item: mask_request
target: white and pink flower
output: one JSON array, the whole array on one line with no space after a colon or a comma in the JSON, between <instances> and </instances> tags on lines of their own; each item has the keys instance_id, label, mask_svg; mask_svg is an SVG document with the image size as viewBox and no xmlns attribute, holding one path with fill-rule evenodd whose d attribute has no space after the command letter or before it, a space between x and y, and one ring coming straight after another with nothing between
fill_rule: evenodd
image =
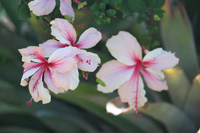
<instances>
[{"instance_id":1,"label":"white and pink flower","mask_svg":"<svg viewBox=\"0 0 200 133\"><path fill-rule=\"evenodd\" d=\"M70 89L73 90L78 87L79 80L77 64L77 60L74 57L79 51L80 50L74 47L69 47L57 50L58 51L53 52L51 56L46 60L42 53L42 49L38 47L31 46L26 48L22 49L19 49L19 51L22 56L22 60L24 63L23 68L24 66L24 72L21 81L21 85L24 86L28 85L28 81L30 76L31 78L29 84L29 91L32 97L31 100L32 102L32 98L35 102L42 100L43 104L49 103L51 99L51 97L49 93L49 90L57 94L58 93L62 93ZM43 73L44 75L44 81L47 87L48 88L45 88L42 80L43 78Z\"/></svg>"},{"instance_id":2,"label":"white and pink flower","mask_svg":"<svg viewBox=\"0 0 200 133\"><path fill-rule=\"evenodd\" d=\"M56 5L56 0L34 0L30 2L29 1L28 5L30 9L34 14L38 16L47 15L51 13L54 9ZM72 0L60 0L60 10L62 15L65 16L70 16L74 18L75 16L74 9L73 11L72 4Z\"/></svg>"},{"instance_id":3,"label":"white and pink flower","mask_svg":"<svg viewBox=\"0 0 200 133\"><path fill-rule=\"evenodd\" d=\"M118 60L113 60L105 63L99 71L96 76L106 83L107 86L105 87L98 85L98 90L107 93L113 92L114 90L118 89L118 93L122 102L128 103L131 109L133 109L137 112L139 107L143 106L147 100L145 94L144 85L140 73L142 74L144 79L146 82L148 87L155 91L167 90L168 88L166 81L164 79L164 73L160 70L168 69L174 67L179 61L179 59L175 57L173 53L164 51L162 48L158 48L150 52L148 52L146 56L142 59L142 51L140 46L135 37L133 37L130 33L122 31L117 35L109 39L106 45L113 57L114 57Z\"/></svg>"},{"instance_id":4,"label":"white and pink flower","mask_svg":"<svg viewBox=\"0 0 200 133\"><path fill-rule=\"evenodd\" d=\"M99 62L100 64L100 59L97 54L95 54L81 49L86 49L94 47L101 39L102 37L101 33L94 28L90 28L85 31L80 37L79 41L76 43L77 34L73 26L66 20L57 18L51 22L51 34L58 40L52 40L54 39L49 40L42 44L40 44L40 48L42 48L43 53L45 57L49 57L55 50L60 49L71 46L71 47L75 47L79 49L80 49L80 53L76 55L76 58L78 62L78 68L83 71L91 72L95 71L98 66Z\"/></svg>"}]
</instances>

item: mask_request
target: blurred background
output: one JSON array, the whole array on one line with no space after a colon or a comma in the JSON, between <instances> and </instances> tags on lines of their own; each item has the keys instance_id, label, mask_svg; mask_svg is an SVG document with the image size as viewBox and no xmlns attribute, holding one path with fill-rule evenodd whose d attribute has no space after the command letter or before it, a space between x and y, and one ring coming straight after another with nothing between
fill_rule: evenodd
<instances>
[{"instance_id":1,"label":"blurred background","mask_svg":"<svg viewBox=\"0 0 200 133\"><path fill-rule=\"evenodd\" d=\"M104 94L97 91L96 82L90 78L87 81L80 76L81 81L78 88L74 91L70 91L66 93L56 95L52 93L52 102L43 106L41 102L29 106L25 104L31 97L27 87L20 86L20 82L23 71L21 59L18 49L30 46L36 46L52 37L48 28L44 29L45 25L43 21L38 19L34 15L28 20L20 20L18 17L18 10L21 0L0 0L0 133L196 133L200 127L200 77L199 73L200 49L200 0L190 0L172 1L167 0L163 8L165 12L163 19L156 24L159 30L156 37L160 44L159 46L149 47L150 50L156 47L162 47L169 51L175 52L176 56L180 58L180 64L175 68L165 71L166 79L170 90L158 93L152 91L145 86L146 94L149 101L140 111L142 115L142 119L137 119L135 112L128 112L118 116L114 116L106 112L106 103L113 98L118 97L117 92L110 94ZM97 53L100 57L103 63L113 59L105 46L107 39L116 34L121 30L128 31L138 38L141 45L147 40L142 36L146 31L145 26L145 22L138 24L136 21L135 14L124 17L122 12L118 11L114 18L111 18L111 23L98 25L95 20L94 13L90 10L83 12L77 9L77 4L74 5L76 16L74 27L82 25L87 25L83 28L77 29L78 36L85 30L90 27L94 27L101 31L103 35L102 41L90 51ZM112 6L117 9L117 5Z\"/></svg>"}]
</instances>

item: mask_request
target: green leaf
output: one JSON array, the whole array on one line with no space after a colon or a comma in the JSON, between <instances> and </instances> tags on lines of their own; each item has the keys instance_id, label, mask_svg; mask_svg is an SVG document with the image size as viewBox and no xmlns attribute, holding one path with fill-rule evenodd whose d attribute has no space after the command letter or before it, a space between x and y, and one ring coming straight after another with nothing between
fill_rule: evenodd
<instances>
[{"instance_id":1,"label":"green leaf","mask_svg":"<svg viewBox=\"0 0 200 133\"><path fill-rule=\"evenodd\" d=\"M106 83L100 79L98 78L97 77L96 82L100 84L101 86L106 87Z\"/></svg>"},{"instance_id":2,"label":"green leaf","mask_svg":"<svg viewBox=\"0 0 200 133\"><path fill-rule=\"evenodd\" d=\"M168 92L172 101L175 105L181 109L183 109L185 103L189 90L189 89L191 85L189 81L184 73L181 69L176 67L176 68L171 69L167 70L164 71L166 79L166 80L168 84L169 89Z\"/></svg>"},{"instance_id":3,"label":"green leaf","mask_svg":"<svg viewBox=\"0 0 200 133\"><path fill-rule=\"evenodd\" d=\"M108 3L112 5L117 4L122 0L109 0Z\"/></svg>"},{"instance_id":4,"label":"green leaf","mask_svg":"<svg viewBox=\"0 0 200 133\"><path fill-rule=\"evenodd\" d=\"M110 9L106 11L107 15L112 16L116 15L116 10Z\"/></svg>"},{"instance_id":5,"label":"green leaf","mask_svg":"<svg viewBox=\"0 0 200 133\"><path fill-rule=\"evenodd\" d=\"M146 4L148 7L156 8L160 8L164 5L165 1L166 0L143 0Z\"/></svg>"},{"instance_id":6,"label":"green leaf","mask_svg":"<svg viewBox=\"0 0 200 133\"><path fill-rule=\"evenodd\" d=\"M194 125L190 119L182 112L176 107L168 103L162 102L158 103L148 103L143 112L145 114L152 117L153 118L158 121L165 125L166 129L167 127L167 132L180 133L191 133L196 132L196 127L195 129Z\"/></svg>"},{"instance_id":7,"label":"green leaf","mask_svg":"<svg viewBox=\"0 0 200 133\"><path fill-rule=\"evenodd\" d=\"M144 2L145 1L139 0L128 0L128 5L131 10L131 11L136 12L140 12L140 13L145 11L146 10L146 6Z\"/></svg>"},{"instance_id":8,"label":"green leaf","mask_svg":"<svg viewBox=\"0 0 200 133\"><path fill-rule=\"evenodd\" d=\"M19 5L18 10L18 15L19 19L24 20L29 19L31 17L30 12L30 10L27 4L23 2Z\"/></svg>"},{"instance_id":9,"label":"green leaf","mask_svg":"<svg viewBox=\"0 0 200 133\"><path fill-rule=\"evenodd\" d=\"M199 128L200 122L200 114L199 116L200 110L200 95L199 97L200 91L200 75L196 76L196 77L193 82L192 88L191 88L186 101L185 104L185 108L184 110L189 117L193 120L197 128Z\"/></svg>"}]
</instances>

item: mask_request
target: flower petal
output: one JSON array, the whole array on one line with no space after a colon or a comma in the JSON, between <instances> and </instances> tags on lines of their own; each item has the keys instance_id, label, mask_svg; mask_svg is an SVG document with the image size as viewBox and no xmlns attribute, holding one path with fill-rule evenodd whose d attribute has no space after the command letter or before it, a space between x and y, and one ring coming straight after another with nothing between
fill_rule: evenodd
<instances>
[{"instance_id":1,"label":"flower petal","mask_svg":"<svg viewBox=\"0 0 200 133\"><path fill-rule=\"evenodd\" d=\"M58 39L61 43L70 45L74 45L76 40L76 32L73 26L68 21L64 19L57 18L49 23L53 26L51 26L51 32L52 30L51 34L57 38L55 39Z\"/></svg>"},{"instance_id":2,"label":"flower petal","mask_svg":"<svg viewBox=\"0 0 200 133\"><path fill-rule=\"evenodd\" d=\"M44 57L48 57L55 51L60 48L68 47L67 46L66 44L63 44L55 40L51 39L52 40L49 40L41 44L39 44L39 46L42 50Z\"/></svg>"},{"instance_id":3,"label":"flower petal","mask_svg":"<svg viewBox=\"0 0 200 133\"><path fill-rule=\"evenodd\" d=\"M113 60L106 63L102 66L97 74L96 73L97 78L99 78L106 83L106 87L104 87L100 85L97 86L99 91L106 93L112 92L118 88L124 83L131 78L132 72L133 74L133 69L115 60Z\"/></svg>"},{"instance_id":4,"label":"flower petal","mask_svg":"<svg viewBox=\"0 0 200 133\"><path fill-rule=\"evenodd\" d=\"M54 9L56 5L56 1L54 0L36 0L29 2L28 7L29 5L30 10L33 11L34 14L38 16L47 15L51 13Z\"/></svg>"},{"instance_id":5,"label":"flower petal","mask_svg":"<svg viewBox=\"0 0 200 133\"><path fill-rule=\"evenodd\" d=\"M43 56L42 51L39 47L33 46L29 46L29 47L21 49L18 49L18 50L22 56L22 61L26 63L30 63L32 61L37 62L41 62L45 60Z\"/></svg>"},{"instance_id":6,"label":"flower petal","mask_svg":"<svg viewBox=\"0 0 200 133\"><path fill-rule=\"evenodd\" d=\"M61 93L65 92L63 91L65 90L60 89L54 85L54 83L52 77L52 73L50 69L47 69L45 72L44 76L44 80L49 90L50 90L56 94Z\"/></svg>"},{"instance_id":7,"label":"flower petal","mask_svg":"<svg viewBox=\"0 0 200 133\"><path fill-rule=\"evenodd\" d=\"M57 87L64 90L64 91L68 91L69 89L73 90L76 89L79 83L79 75L77 66L75 66L71 71L64 73L54 72L52 78L56 87Z\"/></svg>"},{"instance_id":8,"label":"flower petal","mask_svg":"<svg viewBox=\"0 0 200 133\"><path fill-rule=\"evenodd\" d=\"M44 68L41 69L31 77L29 84L29 91L32 96L32 98L33 98L35 102L37 102L41 100L42 100L43 104L49 103L51 101L51 97L48 90L45 88L44 88L42 80L42 76L44 71Z\"/></svg>"},{"instance_id":9,"label":"flower petal","mask_svg":"<svg viewBox=\"0 0 200 133\"><path fill-rule=\"evenodd\" d=\"M127 103L123 103L121 102L119 97L111 99L106 105L106 108L107 112L116 116L122 113L125 113L133 111L129 108L129 107Z\"/></svg>"},{"instance_id":10,"label":"flower petal","mask_svg":"<svg viewBox=\"0 0 200 133\"><path fill-rule=\"evenodd\" d=\"M64 73L71 70L77 63L77 60L73 57L78 53L79 53L80 50L75 47L73 47L69 46L71 47L67 47L65 48L59 49L52 53L52 55L50 56L48 61L49 63L50 68L54 70L55 71L62 73Z\"/></svg>"},{"instance_id":11,"label":"flower petal","mask_svg":"<svg viewBox=\"0 0 200 133\"><path fill-rule=\"evenodd\" d=\"M83 50L81 50L81 53L77 55L77 57L79 61L78 60L78 65L79 69L83 70L81 71L86 71L91 72L95 71L98 66L99 65L101 61L97 54L94 54L90 52L87 52Z\"/></svg>"},{"instance_id":12,"label":"flower petal","mask_svg":"<svg viewBox=\"0 0 200 133\"><path fill-rule=\"evenodd\" d=\"M81 48L86 49L93 47L102 39L102 37L101 33L94 28L90 28L88 29L81 35L79 40L76 46L77 48Z\"/></svg>"},{"instance_id":13,"label":"flower petal","mask_svg":"<svg viewBox=\"0 0 200 133\"><path fill-rule=\"evenodd\" d=\"M179 60L178 57L177 59L173 53L164 51L162 48L157 48L150 52L144 57L143 61L143 65L149 68L160 70L169 69L173 67L178 64Z\"/></svg>"},{"instance_id":14,"label":"flower petal","mask_svg":"<svg viewBox=\"0 0 200 133\"><path fill-rule=\"evenodd\" d=\"M136 111L137 111L139 107L143 106L147 101L146 97L145 96L146 93L144 89L144 85L142 80L139 76L139 75L137 76L133 75L130 80L129 80L126 82L118 89L118 93L122 102L128 102L130 107L131 108L135 110ZM139 78L139 82L138 80Z\"/></svg>"},{"instance_id":15,"label":"flower petal","mask_svg":"<svg viewBox=\"0 0 200 133\"><path fill-rule=\"evenodd\" d=\"M27 79L35 73L41 68L41 64L39 63L24 63L23 68L24 66L24 72L21 80L21 84L22 86L26 86L28 84Z\"/></svg>"},{"instance_id":16,"label":"flower petal","mask_svg":"<svg viewBox=\"0 0 200 133\"><path fill-rule=\"evenodd\" d=\"M72 4L72 0L60 0L60 10L62 15L64 16L68 15L66 16L70 16L74 18L75 16L74 9L73 11Z\"/></svg>"},{"instance_id":17,"label":"flower petal","mask_svg":"<svg viewBox=\"0 0 200 133\"><path fill-rule=\"evenodd\" d=\"M108 40L106 45L110 52L118 61L127 65L134 65L139 58L140 61L142 57L142 53L141 48L135 37L133 37L130 33L122 31L120 31L118 35L114 36L110 39Z\"/></svg>"},{"instance_id":18,"label":"flower petal","mask_svg":"<svg viewBox=\"0 0 200 133\"><path fill-rule=\"evenodd\" d=\"M165 76L164 76L163 72L159 70L155 70L147 68L148 69L142 69L141 72L142 73L144 78L146 82L148 87L155 91L158 91L167 90L168 88L166 81L164 79Z\"/></svg>"}]
</instances>

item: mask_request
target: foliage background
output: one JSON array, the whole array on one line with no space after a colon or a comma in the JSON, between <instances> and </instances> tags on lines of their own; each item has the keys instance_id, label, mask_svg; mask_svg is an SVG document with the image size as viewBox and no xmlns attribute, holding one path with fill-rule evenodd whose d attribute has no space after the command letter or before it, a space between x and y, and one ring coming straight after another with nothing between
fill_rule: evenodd
<instances>
[{"instance_id":1,"label":"foliage background","mask_svg":"<svg viewBox=\"0 0 200 133\"><path fill-rule=\"evenodd\" d=\"M117 92L110 94L103 94L96 90L96 82L92 79L86 81L80 76L81 82L78 88L74 91L70 91L64 94L54 95L50 104L44 105L34 102L32 106L28 106L24 103L30 99L30 95L27 87L21 87L19 83L23 72L22 66L21 57L17 49L40 44L50 38L50 31L43 32L44 23L40 20L39 22L33 14L31 19L24 21L18 19L17 10L21 0L0 0L0 133L63 133L67 132L72 133L110 133L114 132L125 133L130 133L134 132L139 133L166 133L170 132L179 133L191 133L196 132L200 126L200 78L199 74L200 48L200 24L200 0L181 0L183 6L176 3L178 2L173 0L169 9L169 5L164 7L166 12L164 18L158 23L159 31L156 37L161 43L161 47L174 52L180 59L180 63L177 68L165 71L166 77L169 87L169 91L164 91L160 93L154 92L146 87L147 95L149 102L141 109L142 119L137 119L134 113L126 113L119 116L113 116L110 114L106 113L105 105L111 99L117 96ZM76 30L79 35L86 29L92 26L100 30L103 35L102 41L95 47L91 51L98 53L102 60L102 62L106 62L112 58L105 46L106 40L113 35L117 34L119 30L124 30L128 31L138 38L138 40L142 45L145 39L142 35L148 31L145 28L145 22L137 24L135 15L129 15L124 18L121 11L117 10L116 18L112 18L110 24L97 25L92 11L83 12L76 9L77 5L74 4L76 14L75 27L81 24L87 25L85 28ZM117 5L114 4L110 7L117 9ZM139 0L134 1L138 4Z\"/></svg>"}]
</instances>

